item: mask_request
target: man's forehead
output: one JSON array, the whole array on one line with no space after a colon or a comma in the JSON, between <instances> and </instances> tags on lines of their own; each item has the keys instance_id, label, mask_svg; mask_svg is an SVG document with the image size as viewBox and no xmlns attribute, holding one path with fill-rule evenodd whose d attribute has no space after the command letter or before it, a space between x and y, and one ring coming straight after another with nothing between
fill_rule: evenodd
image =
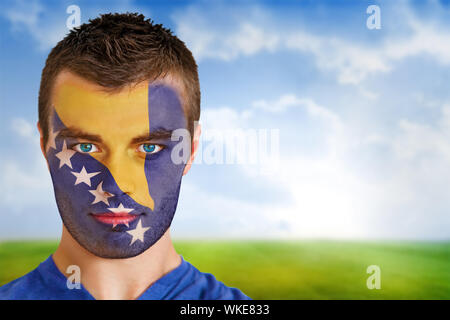
<instances>
[{"instance_id":1,"label":"man's forehead","mask_svg":"<svg viewBox=\"0 0 450 320\"><path fill-rule=\"evenodd\" d=\"M52 95L52 104L63 123L69 122L76 127L89 127L94 128L103 122L122 127L135 127L138 131L139 124L151 123L151 127L156 128L168 127L167 129L177 129L169 127L174 126L182 127L184 120L184 112L178 112L177 109L182 109L179 92L171 82L171 79L149 83L143 82L125 87L119 90L108 92L102 87L86 80L70 72L64 71L56 79ZM174 121L174 118L183 118L183 121Z\"/></svg>"},{"instance_id":2,"label":"man's forehead","mask_svg":"<svg viewBox=\"0 0 450 320\"><path fill-rule=\"evenodd\" d=\"M58 74L58 75L55 79L52 92L52 103L54 106L56 100L62 93L71 95L71 98L76 99L81 99L83 96L75 96L74 93L81 94L99 99L115 101L128 100L134 99L139 95L144 96L149 86L159 85L171 88L176 94L181 102L183 93L181 82L178 77L167 75L166 77L150 82L146 81L142 81L138 83L129 84L123 87L116 89L112 89L104 87L81 77L69 71L65 70Z\"/></svg>"}]
</instances>

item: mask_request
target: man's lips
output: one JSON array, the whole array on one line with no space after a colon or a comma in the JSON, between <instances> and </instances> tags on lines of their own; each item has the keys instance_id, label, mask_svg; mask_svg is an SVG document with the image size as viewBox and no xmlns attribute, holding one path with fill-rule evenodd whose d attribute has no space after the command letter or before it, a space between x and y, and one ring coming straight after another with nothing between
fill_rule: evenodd
<instances>
[{"instance_id":1,"label":"man's lips","mask_svg":"<svg viewBox=\"0 0 450 320\"><path fill-rule=\"evenodd\" d=\"M115 213L111 212L106 212L102 213L92 213L93 218L100 222L113 225L113 227L119 224L123 224L127 225L132 221L138 218L139 215L134 214L130 214L126 212L119 212Z\"/></svg>"}]
</instances>

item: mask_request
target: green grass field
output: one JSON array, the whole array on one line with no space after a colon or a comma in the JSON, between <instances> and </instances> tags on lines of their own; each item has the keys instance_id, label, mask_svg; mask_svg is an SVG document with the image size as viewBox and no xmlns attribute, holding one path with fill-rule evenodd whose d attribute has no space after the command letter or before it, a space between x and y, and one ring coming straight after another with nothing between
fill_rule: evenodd
<instances>
[{"instance_id":1,"label":"green grass field","mask_svg":"<svg viewBox=\"0 0 450 320\"><path fill-rule=\"evenodd\" d=\"M178 252L201 271L211 273L229 286L237 287L254 299L450 299L450 243L370 242L298 241L176 241L175 246ZM51 254L56 247L56 242L34 241L36 242L0 242L0 286L30 271ZM366 280L370 275L365 272L368 265L378 265L381 269L381 289L368 290Z\"/></svg>"}]
</instances>

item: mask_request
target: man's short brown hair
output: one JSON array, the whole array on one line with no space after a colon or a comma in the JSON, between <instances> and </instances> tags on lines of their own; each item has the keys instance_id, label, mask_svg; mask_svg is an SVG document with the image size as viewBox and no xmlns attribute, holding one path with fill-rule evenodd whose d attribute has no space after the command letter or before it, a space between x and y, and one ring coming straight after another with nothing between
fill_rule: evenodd
<instances>
[{"instance_id":1,"label":"man's short brown hair","mask_svg":"<svg viewBox=\"0 0 450 320\"><path fill-rule=\"evenodd\" d=\"M173 35L170 30L137 13L116 14L105 14L82 25L70 31L68 35L53 48L48 57L42 73L39 97L39 120L43 135L45 145L48 138L49 119L52 88L56 78L61 71L67 70L76 74L103 87L109 91L119 90L126 86L148 80L151 81L161 79L167 76L171 76L180 80L182 86L183 106L186 115L187 125L192 137L194 128L194 121L198 121L200 116L200 89L198 77L197 66L192 54L183 42Z\"/></svg>"}]
</instances>

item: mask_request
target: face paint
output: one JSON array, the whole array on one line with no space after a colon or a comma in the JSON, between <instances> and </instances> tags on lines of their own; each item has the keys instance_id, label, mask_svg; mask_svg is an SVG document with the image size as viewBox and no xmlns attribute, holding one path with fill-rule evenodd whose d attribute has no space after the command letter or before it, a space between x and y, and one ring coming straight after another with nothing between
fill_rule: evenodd
<instances>
[{"instance_id":1,"label":"face paint","mask_svg":"<svg viewBox=\"0 0 450 320\"><path fill-rule=\"evenodd\" d=\"M173 88L160 84L147 84L115 94L104 93L84 81L75 78L63 81L55 87L53 103L52 127L49 137L47 155L57 203L64 225L80 245L95 255L107 258L125 258L138 255L155 243L166 231L170 225L176 209L182 176L185 164L174 164L171 160L172 149L180 142L170 140L173 129L186 128L186 121L179 97Z\"/></svg>"}]
</instances>

